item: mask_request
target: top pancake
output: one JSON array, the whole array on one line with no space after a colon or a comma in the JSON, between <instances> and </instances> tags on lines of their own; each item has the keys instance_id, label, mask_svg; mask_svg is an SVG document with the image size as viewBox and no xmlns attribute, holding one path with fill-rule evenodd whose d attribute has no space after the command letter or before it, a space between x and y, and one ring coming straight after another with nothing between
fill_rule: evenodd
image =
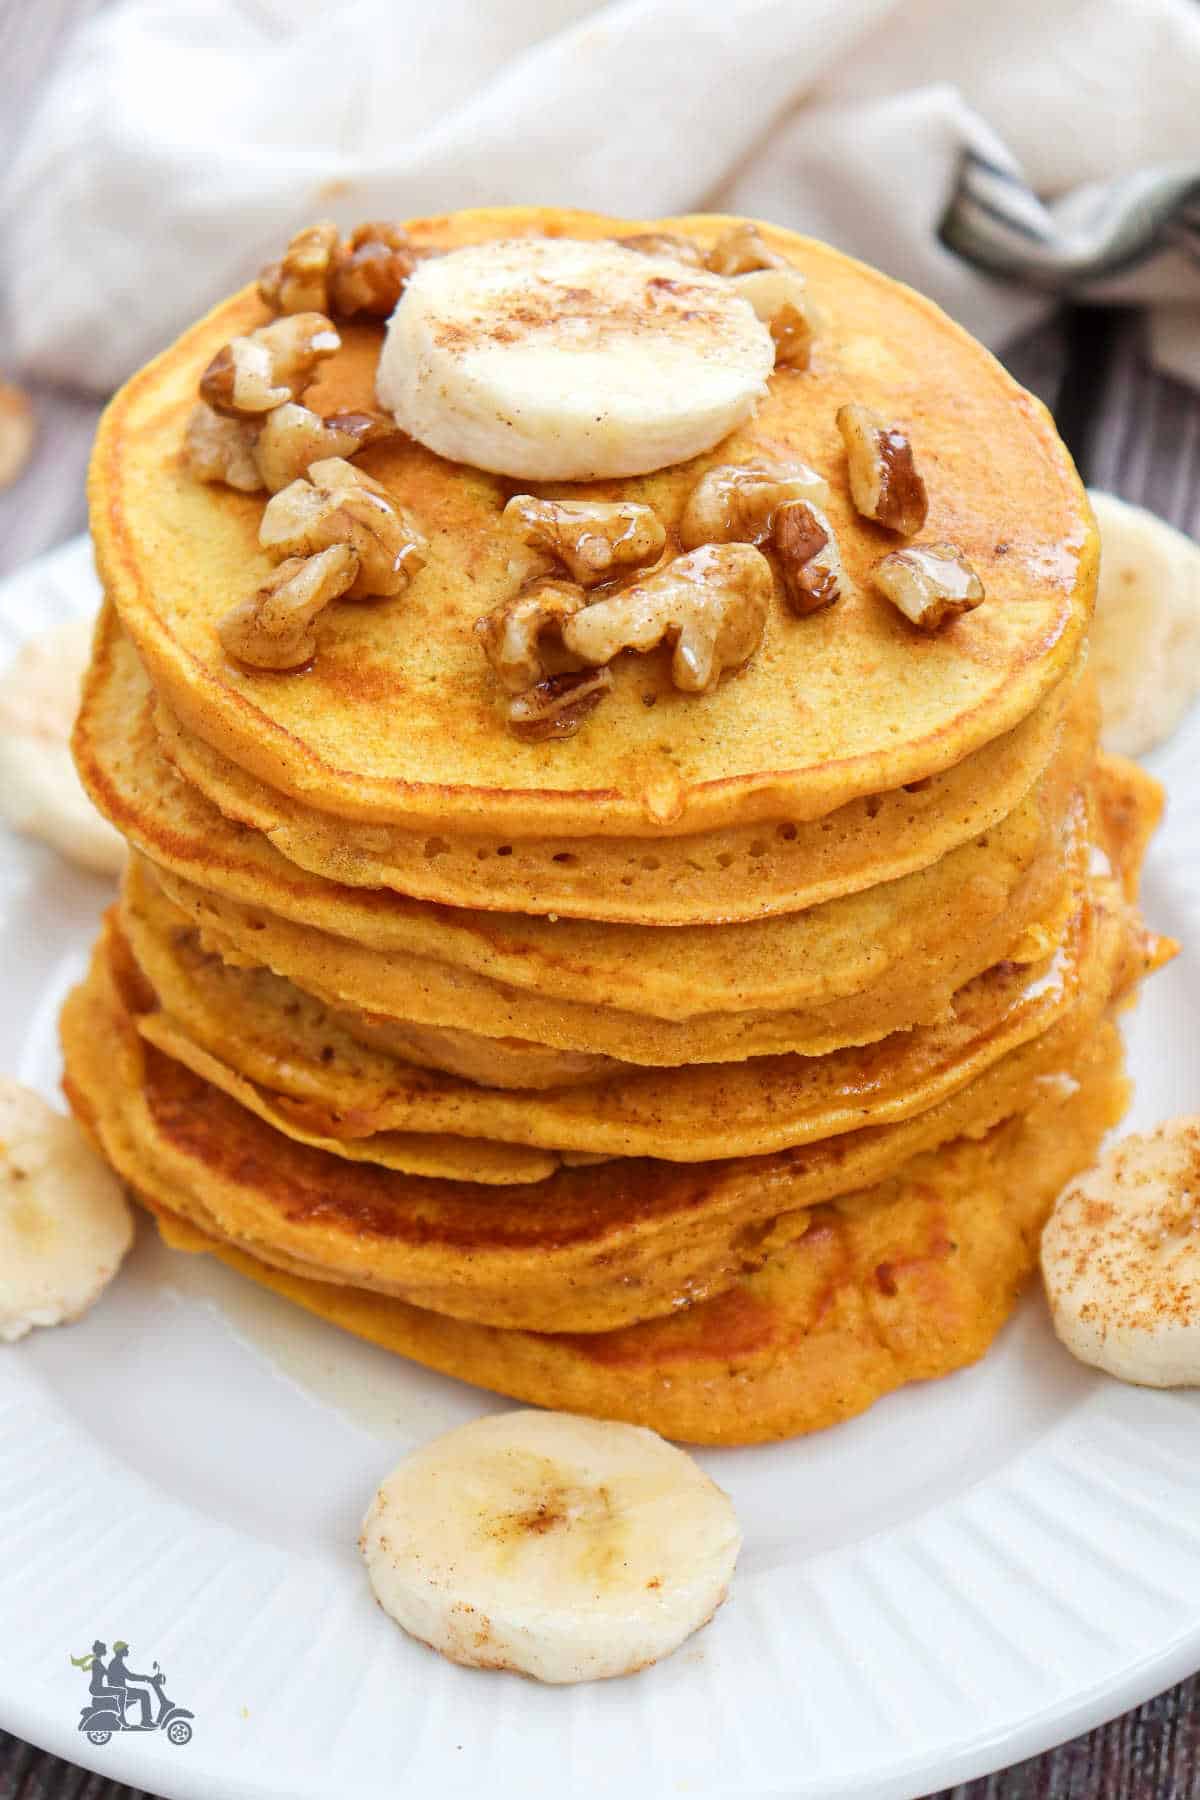
<instances>
[{"instance_id":1,"label":"top pancake","mask_svg":"<svg viewBox=\"0 0 1200 1800\"><path fill-rule=\"evenodd\" d=\"M92 526L101 576L161 693L187 729L282 793L336 815L379 823L530 835L667 836L766 819L818 818L860 795L886 791L943 771L1017 726L1066 673L1087 626L1095 583L1096 539L1085 495L1046 412L976 343L923 298L823 245L765 225L764 239L803 270L828 323L809 371L777 370L757 416L702 459L633 480L536 489L449 463L412 442L376 446L358 460L412 511L430 541L430 561L401 598L330 607L318 623L318 657L305 672L281 675L236 668L222 654L214 622L263 580L272 565L256 541L263 498L197 482L181 462L183 429L204 365L229 338L266 320L266 310L250 288L219 307L121 390L102 422L91 472ZM698 474L717 462L800 456L830 482L829 510L850 582L837 607L799 620L777 604L763 644L744 671L702 698L675 692L662 654L618 658L615 692L573 740L523 745L504 728L501 693L470 631L474 619L509 596L511 543L498 515L514 488L648 501L672 527ZM952 540L977 568L988 594L983 606L928 638L865 585L868 567L898 541L854 513L834 414L845 401L864 402L907 429L931 496L924 541ZM731 221L709 215L647 223L548 209L490 209L412 222L414 238L443 248L524 233L598 237L667 229L711 244ZM343 345L305 397L320 413L371 404L381 330L342 326Z\"/></svg>"}]
</instances>

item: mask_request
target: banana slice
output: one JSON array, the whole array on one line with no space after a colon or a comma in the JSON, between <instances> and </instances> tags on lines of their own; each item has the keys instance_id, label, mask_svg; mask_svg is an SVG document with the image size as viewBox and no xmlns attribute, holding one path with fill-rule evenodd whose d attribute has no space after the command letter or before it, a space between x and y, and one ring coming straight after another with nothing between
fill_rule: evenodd
<instances>
[{"instance_id":1,"label":"banana slice","mask_svg":"<svg viewBox=\"0 0 1200 1800\"><path fill-rule=\"evenodd\" d=\"M377 396L405 431L438 454L496 473L533 480L579 480L637 475L691 458L715 445L752 412L774 365L775 347L770 331L729 281L662 256L649 256L608 241L525 239L482 244L418 263L388 326L377 375Z\"/></svg>"},{"instance_id":2,"label":"banana slice","mask_svg":"<svg viewBox=\"0 0 1200 1800\"><path fill-rule=\"evenodd\" d=\"M1129 1382L1152 1387L1200 1386L1200 1116L1175 1120L1146 1135L1129 1135L1059 1199L1041 1241L1042 1268L1057 1335L1080 1360Z\"/></svg>"},{"instance_id":3,"label":"banana slice","mask_svg":"<svg viewBox=\"0 0 1200 1800\"><path fill-rule=\"evenodd\" d=\"M96 811L83 790L71 758L69 742L79 701L80 684L90 656L93 621L79 618L49 629L26 643L0 679L0 817L14 829L42 839L72 861L104 875L119 872L124 863L125 845L116 831Z\"/></svg>"},{"instance_id":4,"label":"banana slice","mask_svg":"<svg viewBox=\"0 0 1200 1800\"><path fill-rule=\"evenodd\" d=\"M1141 756L1172 734L1200 690L1200 547L1150 512L1098 490L1089 493L1101 535L1100 579L1096 613L1091 636L1091 662L1098 675L1105 748L1127 755Z\"/></svg>"},{"instance_id":5,"label":"banana slice","mask_svg":"<svg viewBox=\"0 0 1200 1800\"><path fill-rule=\"evenodd\" d=\"M730 1500L685 1453L644 1428L564 1414L519 1411L481 1418L434 1441L405 1460L381 1486L367 1514L360 1542L372 1587L384 1610L412 1635L464 1666L516 1670L554 1684L631 1674L670 1653L709 1619L725 1597L742 1540Z\"/></svg>"},{"instance_id":6,"label":"banana slice","mask_svg":"<svg viewBox=\"0 0 1200 1800\"><path fill-rule=\"evenodd\" d=\"M97 1299L117 1270L133 1239L132 1216L118 1179L88 1143L75 1121L52 1110L40 1097L10 1080L0 1077L0 1341L14 1342L36 1326L51 1326L77 1318Z\"/></svg>"}]
</instances>

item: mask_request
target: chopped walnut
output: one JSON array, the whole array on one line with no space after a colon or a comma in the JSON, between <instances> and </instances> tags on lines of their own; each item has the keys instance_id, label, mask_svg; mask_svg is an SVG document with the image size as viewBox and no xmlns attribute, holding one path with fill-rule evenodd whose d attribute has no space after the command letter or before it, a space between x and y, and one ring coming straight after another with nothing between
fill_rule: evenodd
<instances>
[{"instance_id":1,"label":"chopped walnut","mask_svg":"<svg viewBox=\"0 0 1200 1800\"><path fill-rule=\"evenodd\" d=\"M789 605L793 611L802 616L821 610L835 603L840 598L842 574L840 556L835 536L827 518L806 500L793 500L778 507L772 517L770 544Z\"/></svg>"},{"instance_id":2,"label":"chopped walnut","mask_svg":"<svg viewBox=\"0 0 1200 1800\"><path fill-rule=\"evenodd\" d=\"M559 637L563 622L588 604L583 588L563 581L539 580L492 612L476 621L474 630L488 661L510 693L518 693L544 680L548 673L542 654L542 638L547 632Z\"/></svg>"},{"instance_id":3,"label":"chopped walnut","mask_svg":"<svg viewBox=\"0 0 1200 1800\"><path fill-rule=\"evenodd\" d=\"M395 308L416 265L427 252L419 250L398 226L384 222L370 222L358 226L335 256L330 285L332 311L339 316L348 317L361 312L377 317L388 317Z\"/></svg>"},{"instance_id":4,"label":"chopped walnut","mask_svg":"<svg viewBox=\"0 0 1200 1800\"><path fill-rule=\"evenodd\" d=\"M346 544L335 544L309 557L292 557L281 563L253 596L233 607L219 622L216 631L228 656L254 668L282 671L303 667L317 652L313 624L320 612L332 601L347 592L359 573L358 559Z\"/></svg>"},{"instance_id":5,"label":"chopped walnut","mask_svg":"<svg viewBox=\"0 0 1200 1800\"><path fill-rule=\"evenodd\" d=\"M725 276L737 276L753 271L787 266L783 258L767 247L754 224L743 222L731 228L721 236L705 257L705 265L710 272Z\"/></svg>"},{"instance_id":6,"label":"chopped walnut","mask_svg":"<svg viewBox=\"0 0 1200 1800\"><path fill-rule=\"evenodd\" d=\"M504 508L504 518L517 529L524 543L565 565L573 580L587 587L608 579L624 568L651 562L660 554L666 542L666 530L651 507L635 502L563 501L541 499L527 493L512 497Z\"/></svg>"},{"instance_id":7,"label":"chopped walnut","mask_svg":"<svg viewBox=\"0 0 1200 1800\"><path fill-rule=\"evenodd\" d=\"M339 241L337 225L326 221L304 228L291 239L281 261L270 265L261 272L258 284L261 299L279 314L294 314L312 311L326 314L330 310L328 284L330 266Z\"/></svg>"},{"instance_id":8,"label":"chopped walnut","mask_svg":"<svg viewBox=\"0 0 1200 1800\"><path fill-rule=\"evenodd\" d=\"M589 668L549 676L510 701L508 709L509 728L516 737L529 742L563 739L574 735L612 687L612 677L607 668Z\"/></svg>"},{"instance_id":9,"label":"chopped walnut","mask_svg":"<svg viewBox=\"0 0 1200 1800\"><path fill-rule=\"evenodd\" d=\"M982 581L958 548L948 542L926 545L909 545L882 558L871 571L875 585L910 621L924 631L934 632L945 622L977 607L986 598Z\"/></svg>"},{"instance_id":10,"label":"chopped walnut","mask_svg":"<svg viewBox=\"0 0 1200 1800\"><path fill-rule=\"evenodd\" d=\"M259 276L259 294L276 311L285 315L314 310L343 318L363 313L386 318L394 309L417 261L436 252L414 246L399 226L385 222L369 222L358 226L345 243L339 243L337 228L328 222L305 228L292 239L282 260L267 266Z\"/></svg>"},{"instance_id":11,"label":"chopped walnut","mask_svg":"<svg viewBox=\"0 0 1200 1800\"><path fill-rule=\"evenodd\" d=\"M185 430L184 446L185 458L189 470L197 479L208 482L220 482L244 492L260 491L264 484L255 455L257 427L251 422L220 415L201 400L192 408Z\"/></svg>"},{"instance_id":12,"label":"chopped walnut","mask_svg":"<svg viewBox=\"0 0 1200 1800\"><path fill-rule=\"evenodd\" d=\"M775 366L808 369L815 333L811 315L807 308L802 308L791 302L785 302L769 321L769 328L776 347Z\"/></svg>"},{"instance_id":13,"label":"chopped walnut","mask_svg":"<svg viewBox=\"0 0 1200 1800\"><path fill-rule=\"evenodd\" d=\"M609 598L596 601L564 622L562 636L565 647L588 665L606 665L623 649L645 652L665 641L673 644L672 677L677 687L688 692L705 692L715 687L723 671L746 663L763 637L773 585L770 567L759 551L743 543L704 545Z\"/></svg>"},{"instance_id":14,"label":"chopped walnut","mask_svg":"<svg viewBox=\"0 0 1200 1800\"><path fill-rule=\"evenodd\" d=\"M324 418L301 404L288 402L267 414L258 436L254 455L263 483L273 492L278 492L304 473L312 462L333 457L350 457L371 444L400 436L393 419L379 412L345 412Z\"/></svg>"},{"instance_id":15,"label":"chopped walnut","mask_svg":"<svg viewBox=\"0 0 1200 1800\"><path fill-rule=\"evenodd\" d=\"M734 541L761 544L769 538L774 510L791 499L805 499L819 504L829 497L827 483L803 462L784 463L756 462L738 465L722 464L708 470L693 489L680 520L679 537L684 549L694 549L706 543Z\"/></svg>"},{"instance_id":16,"label":"chopped walnut","mask_svg":"<svg viewBox=\"0 0 1200 1800\"><path fill-rule=\"evenodd\" d=\"M925 485L916 468L911 444L904 433L861 404L847 404L838 409L837 423L846 448L851 494L856 508L862 515L904 535L912 535L924 526L928 507Z\"/></svg>"},{"instance_id":17,"label":"chopped walnut","mask_svg":"<svg viewBox=\"0 0 1200 1800\"><path fill-rule=\"evenodd\" d=\"M683 237L664 233L640 233L614 240L623 247L647 255L666 256L692 267L704 267L705 253L695 241Z\"/></svg>"},{"instance_id":18,"label":"chopped walnut","mask_svg":"<svg viewBox=\"0 0 1200 1800\"><path fill-rule=\"evenodd\" d=\"M327 317L315 311L284 316L228 343L213 358L200 379L200 397L220 414L237 418L253 418L295 399L308 383L318 361L338 351L341 340Z\"/></svg>"},{"instance_id":19,"label":"chopped walnut","mask_svg":"<svg viewBox=\"0 0 1200 1800\"><path fill-rule=\"evenodd\" d=\"M409 518L385 487L338 457L311 463L307 474L273 496L264 509L259 532L259 544L281 557L310 555L338 543L353 549L360 566L347 598L398 595L425 562L426 543Z\"/></svg>"},{"instance_id":20,"label":"chopped walnut","mask_svg":"<svg viewBox=\"0 0 1200 1800\"><path fill-rule=\"evenodd\" d=\"M732 286L749 301L759 319L768 325L776 347L775 362L777 367L808 368L813 343L819 324L819 316L807 294L807 283L800 271L790 268L757 269L733 278Z\"/></svg>"}]
</instances>

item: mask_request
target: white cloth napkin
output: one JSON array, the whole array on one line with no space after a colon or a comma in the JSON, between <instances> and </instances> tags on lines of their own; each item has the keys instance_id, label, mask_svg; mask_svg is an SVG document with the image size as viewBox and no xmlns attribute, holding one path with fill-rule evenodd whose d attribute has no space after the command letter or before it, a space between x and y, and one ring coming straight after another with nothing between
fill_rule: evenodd
<instances>
[{"instance_id":1,"label":"white cloth napkin","mask_svg":"<svg viewBox=\"0 0 1200 1800\"><path fill-rule=\"evenodd\" d=\"M70 46L0 191L0 265L7 273L6 362L102 391L120 380L208 304L252 275L300 224L331 215L344 225L484 203L568 204L642 217L702 207L757 214L827 238L921 288L996 347L1051 306L1050 290L1151 301L1162 309L1156 343L1166 365L1200 383L1200 279L1192 198L1200 189L1200 8L1191 0L737 0L258 0L123 0L95 17ZM1147 204L1145 172L1175 180L1166 216Z\"/></svg>"}]
</instances>

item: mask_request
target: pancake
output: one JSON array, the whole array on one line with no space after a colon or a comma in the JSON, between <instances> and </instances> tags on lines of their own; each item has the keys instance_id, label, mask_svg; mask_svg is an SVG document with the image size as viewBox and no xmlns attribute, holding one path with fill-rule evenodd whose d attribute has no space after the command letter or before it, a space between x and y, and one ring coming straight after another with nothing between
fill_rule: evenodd
<instances>
[{"instance_id":1,"label":"pancake","mask_svg":"<svg viewBox=\"0 0 1200 1800\"><path fill-rule=\"evenodd\" d=\"M1053 763L1013 813L929 867L813 907L716 930L706 927L653 928L411 907L403 920L393 912L373 913L364 930L340 888L322 909L332 921L318 929L390 957L410 955L564 1002L629 1010L675 1022L710 1012L778 1011L856 992L886 980L903 964L915 980L918 968L941 963L946 941L964 940L989 927L1037 861L1061 860L1061 831L1076 787L1086 776L1093 757L1092 707L1082 704ZM266 903L272 913L295 919L286 901L281 909Z\"/></svg>"},{"instance_id":2,"label":"pancake","mask_svg":"<svg viewBox=\"0 0 1200 1800\"><path fill-rule=\"evenodd\" d=\"M170 1196L171 1209L219 1230L266 1260L286 1259L325 1279L388 1292L433 1310L487 1324L539 1330L602 1331L661 1314L726 1288L795 1232L797 1212L886 1178L915 1156L966 1133L979 1135L1075 1080L1105 1017L1109 988L1088 992L1055 1026L1007 1056L964 1089L902 1123L873 1127L778 1155L690 1164L623 1158L584 1169L561 1169L544 1181L516 1188L426 1179L336 1157L288 1138L140 1036L135 1015L153 1009L153 996L111 922L85 982L68 1000L61 1016L68 1096L98 1136L110 1161L134 1188ZM1153 943L1127 933L1124 903L1107 918L1114 953L1109 976L1118 992L1160 956Z\"/></svg>"},{"instance_id":3,"label":"pancake","mask_svg":"<svg viewBox=\"0 0 1200 1800\"><path fill-rule=\"evenodd\" d=\"M628 1067L614 1058L580 1052L563 1051L515 1038L490 1038L449 1027L422 1026L356 1012L330 1011L330 1015L349 1036L366 1048L394 1056L414 1066L443 1072L479 1085L523 1090L556 1088L587 1083Z\"/></svg>"},{"instance_id":4,"label":"pancake","mask_svg":"<svg viewBox=\"0 0 1200 1800\"><path fill-rule=\"evenodd\" d=\"M415 955L548 996L679 1019L712 1009L781 1008L824 992L837 979L845 991L896 959L931 953L941 935L962 936L998 910L1036 857L1051 848L1045 832L1057 826L1093 756L1095 717L1091 687L1076 690L1054 760L1012 814L932 867L819 907L725 929L632 927L435 907L391 894L341 886L303 872L278 853L261 833L230 823L163 762L146 715L147 684L129 645L102 623L87 696L76 735L76 754L93 798L130 841L163 869L211 892L387 954Z\"/></svg>"},{"instance_id":5,"label":"pancake","mask_svg":"<svg viewBox=\"0 0 1200 1800\"><path fill-rule=\"evenodd\" d=\"M851 1417L907 1382L937 1378L978 1359L993 1342L1035 1265L1041 1227L1060 1189L1093 1160L1105 1132L1119 1121L1127 1101L1118 1033L1104 1023L1080 1056L1076 1079L1045 1086L1035 1105L976 1141L961 1139L917 1160L888 1182L793 1218L792 1234L718 1296L673 1315L598 1334L558 1334L487 1328L355 1287L332 1286L281 1257L269 1262L233 1243L201 1206L180 1218L177 1191L147 1164L134 1184L169 1246L206 1252L325 1320L426 1366L526 1402L626 1420L681 1440L708 1445L754 1444L818 1430ZM87 1100L71 1091L86 1123Z\"/></svg>"},{"instance_id":6,"label":"pancake","mask_svg":"<svg viewBox=\"0 0 1200 1800\"><path fill-rule=\"evenodd\" d=\"M607 1058L541 1048L527 1041L487 1038L454 1028L421 1027L324 1004L260 967L254 945L243 959L248 987L257 986L266 1005L280 1003L273 1030L302 1006L321 1016L319 1030L347 1035L365 1048L419 1066L444 1070L471 1082L520 1088L577 1085L603 1077L631 1076L635 1067ZM1119 758L1102 758L1093 774L1091 793L1100 824L1100 841L1108 847L1128 898L1135 899L1145 846L1161 812L1161 788L1144 770ZM134 865L127 882L137 886L137 904L129 924L152 914L159 919L159 935L175 930L175 915L156 898L155 888ZM1025 933L1025 945L1007 959L1032 964L1057 940L1057 924L1048 921ZM158 962L159 979L170 981L173 964L169 958ZM1076 851L1074 887L1082 880L1083 844ZM182 1002L176 985L176 1003L195 1009L201 999L198 991ZM300 1058L295 1042L287 1059L293 1074ZM278 1087L279 1077L267 1064L266 1086ZM207 1037L208 1046L219 1051L210 1026ZM272 1033L259 1027L258 1034L265 1044ZM221 945L226 955L238 959L230 944ZM717 1080L730 1077L729 1067L717 1072ZM258 1064L257 1078L264 1079L264 1065ZM255 1080L255 1070L244 1067L242 1071Z\"/></svg>"},{"instance_id":7,"label":"pancake","mask_svg":"<svg viewBox=\"0 0 1200 1800\"><path fill-rule=\"evenodd\" d=\"M443 836L334 818L270 789L184 729L160 700L154 713L162 750L175 769L230 820L262 832L290 863L350 888L390 888L403 895L486 912L518 912L606 922L674 926L737 922L796 911L918 870L998 824L1028 793L1055 751L1077 679L1073 670L1020 726L944 773L894 791L853 800L823 819L751 825L653 841L613 838L499 838L475 832ZM1090 683L1076 719L1095 705Z\"/></svg>"},{"instance_id":8,"label":"pancake","mask_svg":"<svg viewBox=\"0 0 1200 1800\"><path fill-rule=\"evenodd\" d=\"M1009 883L975 875L973 845L895 886L915 884L904 904L881 899L878 890L829 904L852 912L831 919L820 909L755 926L727 927L722 934L764 932L768 940L752 947L771 1006L666 1019L609 1005L565 999L394 950L386 954L219 896L160 868L153 877L201 930L202 941L230 962L269 968L335 1009L542 1043L564 1051L598 1053L629 1063L675 1066L790 1052L812 1056L872 1040L943 1017L956 990L1001 959L1036 962L1057 943L1070 915L1087 851L1086 797L1079 793L1069 816L1065 855L1063 824L1039 832L1041 849L1022 871L1017 856L1006 859ZM143 884L151 866L135 856L126 871L126 884ZM894 928L877 939L867 934L884 909ZM806 976L812 990L805 1004L785 1005ZM977 848L995 870L998 852L990 841ZM713 959L724 962L732 948L722 941L712 946ZM776 951L778 983L771 986L768 950ZM682 946L702 964L704 943ZM1032 819L1014 822L1014 834L1034 828Z\"/></svg>"},{"instance_id":9,"label":"pancake","mask_svg":"<svg viewBox=\"0 0 1200 1800\"><path fill-rule=\"evenodd\" d=\"M604 711L570 741L529 745L504 730L499 690L471 634L472 621L509 595L509 543L497 520L513 484L441 459L407 438L366 449L360 465L404 502L429 540L429 560L401 599L330 608L317 624L318 656L300 677L235 668L222 653L214 623L267 576L272 565L256 540L261 500L192 479L181 462L184 422L206 363L232 336L265 322L266 308L250 288L220 306L123 387L101 421L90 476L91 516L100 577L162 696L185 729L269 786L334 816L417 831L655 838L750 824L821 819L854 799L938 776L1020 725L1066 676L1082 644L1095 591L1096 535L1085 493L1046 412L974 341L927 300L819 243L763 225L765 241L801 268L828 323L809 370L777 370L755 417L703 458L631 481L571 485L573 495L648 501L673 531L691 487L708 466L760 456L800 455L825 477L848 587L839 605L798 621L776 597L763 644L742 672L703 697L676 692L660 657L621 656ZM956 543L983 580L988 601L935 635L918 634L865 584L886 537L852 507L836 411L853 401L905 422L931 490L927 537ZM667 229L711 243L732 221L712 216L642 223L558 210L504 208L413 222L416 240L443 247L523 233L596 237ZM306 398L321 413L371 404L380 328L351 323Z\"/></svg>"},{"instance_id":10,"label":"pancake","mask_svg":"<svg viewBox=\"0 0 1200 1800\"><path fill-rule=\"evenodd\" d=\"M409 903L403 931L390 908L387 953L231 899L160 867L158 880L226 958L265 965L332 1007L423 1025L533 1041L572 1053L598 1053L630 1063L674 1065L794 1051L811 1056L938 1018L957 989L1002 958L1038 960L1060 934L1084 849L1077 834L1073 870L1063 856L1062 823L1072 779L1090 747L1081 721L1034 793L995 830L915 875L802 913L714 931L697 928L670 931L511 919L512 939L504 940L493 921L454 916L461 943L489 953L476 959L536 985L514 986L404 950L417 938ZM667 1019L602 1002L605 993L642 1001ZM709 998L737 1011L697 1012ZM509 956L490 952L508 943ZM562 988L581 998L559 999Z\"/></svg>"},{"instance_id":11,"label":"pancake","mask_svg":"<svg viewBox=\"0 0 1200 1800\"><path fill-rule=\"evenodd\" d=\"M438 1133L610 1156L645 1156L685 1162L768 1153L852 1131L909 1117L965 1086L1009 1052L1049 1029L1089 990L1111 986L1112 930L1099 930L1090 899L1082 899L1059 951L1038 965L1000 964L958 993L944 1022L818 1058L768 1057L675 1070L633 1070L598 1084L531 1093L497 1091L414 1068L360 1045L319 1002L267 971L234 969L202 949L197 932L151 881L123 899L120 927L159 1005L137 1019L143 1037L300 1141L351 1139L369 1157L381 1133Z\"/></svg>"},{"instance_id":12,"label":"pancake","mask_svg":"<svg viewBox=\"0 0 1200 1800\"><path fill-rule=\"evenodd\" d=\"M144 1038L206 1079L273 1128L297 1142L353 1162L368 1163L394 1172L487 1186L525 1185L546 1179L558 1168L577 1159L514 1143L490 1140L483 1136L382 1126L371 1134L349 1134L337 1129L338 1121L313 1109L300 1109L241 1075L238 1071L199 1046L160 1012L137 1019ZM592 1162L590 1154L578 1160Z\"/></svg>"}]
</instances>

